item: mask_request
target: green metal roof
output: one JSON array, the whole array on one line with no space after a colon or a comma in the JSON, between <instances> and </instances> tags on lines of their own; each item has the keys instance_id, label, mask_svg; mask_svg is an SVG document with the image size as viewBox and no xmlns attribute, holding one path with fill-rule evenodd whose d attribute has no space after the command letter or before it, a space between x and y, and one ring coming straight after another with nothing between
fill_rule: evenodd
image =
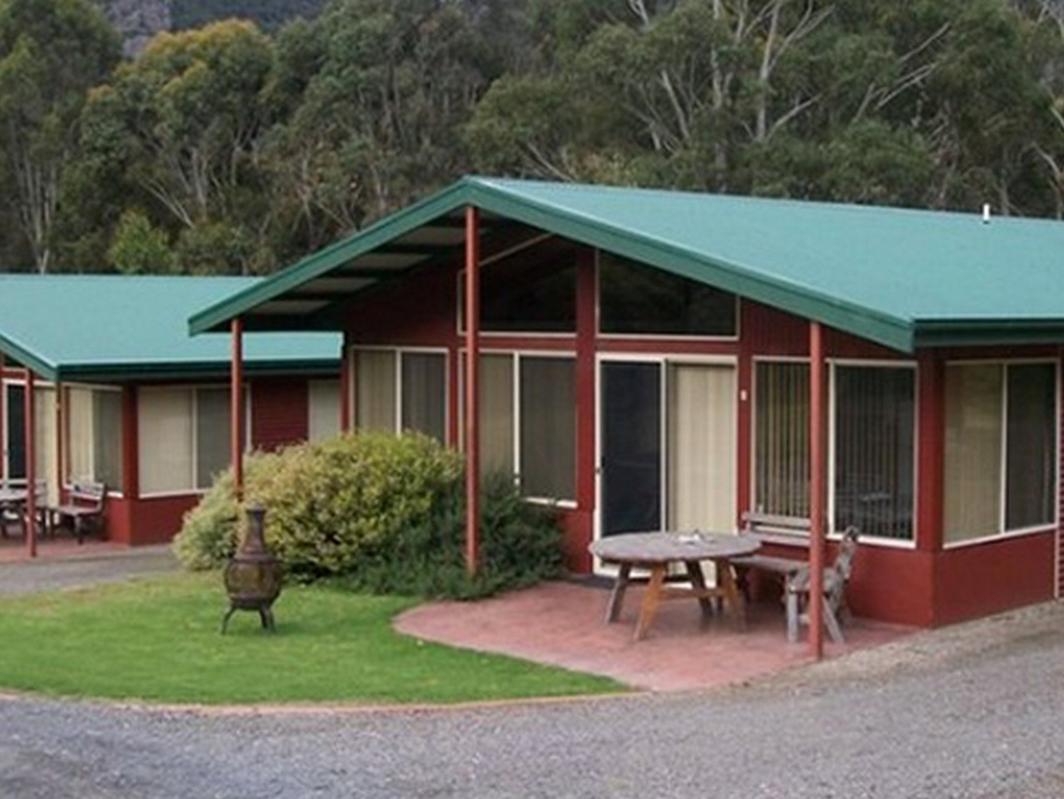
<instances>
[{"instance_id":1,"label":"green metal roof","mask_svg":"<svg viewBox=\"0 0 1064 799\"><path fill-rule=\"evenodd\" d=\"M984 225L979 215L657 190L470 177L309 257L261 283L243 289L191 316L190 329L196 333L218 328L235 316L243 316L250 327L301 329L342 325L341 316L324 314L338 299L439 256L444 245L424 246L420 261L416 243L458 228L460 211L469 204L485 210L487 220L510 220L593 245L821 322L906 352L918 346L1006 343L1064 342L1064 222L996 216ZM380 258L388 254L401 259L382 270ZM447 247L461 247L460 237L454 235Z\"/></svg>"},{"instance_id":2,"label":"green metal roof","mask_svg":"<svg viewBox=\"0 0 1064 799\"><path fill-rule=\"evenodd\" d=\"M48 380L122 380L138 377L169 377L225 373L229 367L230 337L224 334L190 337L186 326L189 314L207 304L262 282L256 278L0 274L0 351L26 365ZM250 371L334 371L338 369L341 338L336 334L316 333L277 335L264 333L245 336L245 359Z\"/></svg>"}]
</instances>

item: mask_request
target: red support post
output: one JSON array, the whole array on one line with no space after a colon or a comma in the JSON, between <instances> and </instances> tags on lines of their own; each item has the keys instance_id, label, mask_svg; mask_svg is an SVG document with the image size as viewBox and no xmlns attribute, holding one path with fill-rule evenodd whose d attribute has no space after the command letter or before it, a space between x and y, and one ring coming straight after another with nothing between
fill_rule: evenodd
<instances>
[{"instance_id":1,"label":"red support post","mask_svg":"<svg viewBox=\"0 0 1064 799\"><path fill-rule=\"evenodd\" d=\"M244 417L243 394L243 377L242 346L243 324L241 318L236 318L231 321L232 350L230 375L231 379L230 393L231 461L234 477L234 490L238 503L243 497L243 437Z\"/></svg>"},{"instance_id":2,"label":"red support post","mask_svg":"<svg viewBox=\"0 0 1064 799\"><path fill-rule=\"evenodd\" d=\"M345 335L341 348L340 391L340 431L345 434L351 431L352 381L351 358Z\"/></svg>"},{"instance_id":3,"label":"red support post","mask_svg":"<svg viewBox=\"0 0 1064 799\"><path fill-rule=\"evenodd\" d=\"M4 437L4 429L7 411L6 408L6 389L3 382L6 366L6 362L4 354L0 351L0 478L6 477L6 461L1 458L8 445Z\"/></svg>"},{"instance_id":4,"label":"red support post","mask_svg":"<svg viewBox=\"0 0 1064 799\"><path fill-rule=\"evenodd\" d=\"M473 576L478 569L479 546L479 448L478 389L480 303L479 282L480 249L479 234L479 211L473 207L467 207L465 217L465 315L466 337L465 394L464 412L465 417L466 493L467 514L466 521L466 562L468 573Z\"/></svg>"},{"instance_id":5,"label":"red support post","mask_svg":"<svg viewBox=\"0 0 1064 799\"><path fill-rule=\"evenodd\" d=\"M810 374L810 534L809 566L810 577L808 614L809 618L811 655L818 661L823 657L823 582L825 551L826 448L825 422L826 418L825 392L826 372L823 329L819 322L811 322L809 334Z\"/></svg>"},{"instance_id":6,"label":"red support post","mask_svg":"<svg viewBox=\"0 0 1064 799\"><path fill-rule=\"evenodd\" d=\"M36 498L36 442L34 418L35 414L35 374L27 368L25 374L24 405L24 446L25 472L27 495L25 507L26 541L27 553L30 558L37 557Z\"/></svg>"}]
</instances>

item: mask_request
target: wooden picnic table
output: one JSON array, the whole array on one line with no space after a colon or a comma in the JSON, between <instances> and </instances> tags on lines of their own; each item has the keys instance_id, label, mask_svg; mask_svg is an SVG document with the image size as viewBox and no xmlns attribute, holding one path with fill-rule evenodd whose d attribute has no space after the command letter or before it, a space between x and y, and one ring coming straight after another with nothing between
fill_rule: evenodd
<instances>
[{"instance_id":1,"label":"wooden picnic table","mask_svg":"<svg viewBox=\"0 0 1064 799\"><path fill-rule=\"evenodd\" d=\"M8 528L8 519L4 517L6 513L13 513L21 516L23 507L28 497L28 490L23 487L13 487L6 485L0 485L0 537L7 538Z\"/></svg>"},{"instance_id":2,"label":"wooden picnic table","mask_svg":"<svg viewBox=\"0 0 1064 799\"><path fill-rule=\"evenodd\" d=\"M661 601L672 599L698 599L705 619L713 613L713 600L723 600L739 625L745 624L745 604L728 560L750 555L760 549L760 542L752 537L731 534L659 532L647 532L611 536L593 542L589 550L604 563L617 565L618 572L607 610L606 623L615 622L619 615L627 586L633 582L643 582L630 576L633 568L648 569L649 576L633 638L638 641L645 637ZM670 564L683 564L686 574L675 576L691 584L687 589L665 585L670 582L669 570ZM719 586L707 587L700 562L709 560L716 564Z\"/></svg>"}]
</instances>

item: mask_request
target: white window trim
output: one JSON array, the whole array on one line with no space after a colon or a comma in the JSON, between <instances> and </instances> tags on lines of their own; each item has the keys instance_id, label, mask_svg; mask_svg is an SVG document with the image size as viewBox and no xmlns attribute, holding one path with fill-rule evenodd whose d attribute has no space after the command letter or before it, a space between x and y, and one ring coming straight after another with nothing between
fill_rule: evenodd
<instances>
[{"instance_id":1,"label":"white window trim","mask_svg":"<svg viewBox=\"0 0 1064 799\"><path fill-rule=\"evenodd\" d=\"M860 543L864 545L906 550L917 549L919 493L919 445L920 425L919 367L916 361L904 359L825 358L829 376L828 381L827 501L825 532L827 540L842 540L842 532L835 529L835 509L836 495L835 486L836 386L835 371L838 366L872 368L908 368L914 370L913 495L913 536L907 539L861 534ZM750 415L750 493L748 501L752 508L756 497L757 435L756 411L757 407L757 363L810 363L809 356L785 356L757 355L752 357ZM810 534L805 531L787 530L795 538L795 544L804 546Z\"/></svg>"},{"instance_id":2,"label":"white window trim","mask_svg":"<svg viewBox=\"0 0 1064 799\"><path fill-rule=\"evenodd\" d=\"M1060 361L1050 356L1023 358L987 358L947 360L945 365L998 365L1002 367L1001 447L999 480L1000 490L998 532L974 538L951 542L945 541L946 529L944 514L942 525L943 550L953 550L1017 538L1055 533L1059 536L1060 520L1060 468L1061 404L1062 396ZM1052 521L1011 530L1005 528L1007 513L1007 456L1008 370L1011 365L1051 365L1054 369L1054 422L1053 495L1052 499L1053 517Z\"/></svg>"},{"instance_id":3,"label":"white window trim","mask_svg":"<svg viewBox=\"0 0 1064 799\"><path fill-rule=\"evenodd\" d=\"M425 354L442 355L444 359L444 436L442 442L445 446L449 436L451 419L450 396L449 388L451 368L450 350L446 347L420 346L352 345L349 348L350 366L349 389L351 429L358 430L357 415L357 353L361 351L370 352L385 352L393 354L395 378L395 404L394 413L395 423L393 432L397 435L403 433L402 402L402 355L407 354Z\"/></svg>"},{"instance_id":4,"label":"white window trim","mask_svg":"<svg viewBox=\"0 0 1064 799\"><path fill-rule=\"evenodd\" d=\"M61 485L62 489L69 492L73 489L74 484L69 479L68 471L70 455L70 432L68 411L67 394L62 404L64 421L63 430L57 431L63 439L63 445L62 450L66 460L62 465L62 476ZM122 394L122 386L88 383L71 383L62 385L67 392L71 389L82 389L94 391L107 391ZM120 435L120 457L122 461L122 471L124 480L126 467L125 454ZM120 499L124 498L124 491L108 489L107 496L113 498ZM95 428L93 434L95 444ZM123 417L123 427L126 422Z\"/></svg>"},{"instance_id":5,"label":"white window trim","mask_svg":"<svg viewBox=\"0 0 1064 799\"><path fill-rule=\"evenodd\" d=\"M721 289L720 291L733 294L735 303L735 333L730 335L681 334L619 333L607 333L602 330L601 293L601 248L594 248L594 287L595 309L595 333L597 338L613 343L648 341L655 342L721 342L736 343L740 340L742 332L742 301L738 294ZM659 271L673 277L682 278L682 276L636 260L628 258L628 260L638 263L648 269Z\"/></svg>"},{"instance_id":6,"label":"white window trim","mask_svg":"<svg viewBox=\"0 0 1064 799\"><path fill-rule=\"evenodd\" d=\"M198 430L198 401L195 394L196 389L230 390L232 386L227 382L223 384L217 383L174 384L138 386L138 393L173 390L188 390L193 392L192 415L192 450L193 482L199 482L196 466L198 456L196 431ZM137 467L138 499L157 499L196 496L202 496L209 492L210 487L150 492L139 491L140 475L140 458L141 432L139 406L138 401L137 416ZM251 383L247 382L243 389L245 407L244 412L245 419L244 454L253 453L252 430L252 392Z\"/></svg>"},{"instance_id":7,"label":"white window trim","mask_svg":"<svg viewBox=\"0 0 1064 799\"><path fill-rule=\"evenodd\" d=\"M520 373L521 358L550 358L573 360L574 370L577 368L575 351L549 350L479 348L479 355L507 356L511 358L512 366L512 396L513 418L512 431L513 469L514 483L520 492L521 486L521 455L520 436L521 432ZM562 499L521 494L523 500L535 504L572 510L579 506L575 497ZM459 381L459 451L464 451L464 369L458 374L462 377ZM578 481L578 466L574 460L573 486L575 495ZM460 360L464 368L466 348L461 348L459 352ZM577 448L574 440L574 454Z\"/></svg>"}]
</instances>

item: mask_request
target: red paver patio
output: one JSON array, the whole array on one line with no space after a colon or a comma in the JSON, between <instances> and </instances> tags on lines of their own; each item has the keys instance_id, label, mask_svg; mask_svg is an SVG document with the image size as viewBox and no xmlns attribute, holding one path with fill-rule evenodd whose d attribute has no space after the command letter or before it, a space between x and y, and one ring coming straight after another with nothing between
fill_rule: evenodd
<instances>
[{"instance_id":1,"label":"red paver patio","mask_svg":"<svg viewBox=\"0 0 1064 799\"><path fill-rule=\"evenodd\" d=\"M643 588L630 587L619 622L608 625L603 622L609 591L603 587L569 582L555 582L477 602L439 602L419 606L399 616L394 624L400 632L439 643L505 654L576 670L606 675L634 687L658 691L705 688L748 680L809 662L807 644L787 644L783 608L774 602L750 605L746 632L737 630L725 613L702 626L697 602L673 601L663 603L645 641L633 642L632 635ZM826 652L829 657L890 642L915 631L910 628L857 619L845 628L846 645L827 644Z\"/></svg>"}]
</instances>

